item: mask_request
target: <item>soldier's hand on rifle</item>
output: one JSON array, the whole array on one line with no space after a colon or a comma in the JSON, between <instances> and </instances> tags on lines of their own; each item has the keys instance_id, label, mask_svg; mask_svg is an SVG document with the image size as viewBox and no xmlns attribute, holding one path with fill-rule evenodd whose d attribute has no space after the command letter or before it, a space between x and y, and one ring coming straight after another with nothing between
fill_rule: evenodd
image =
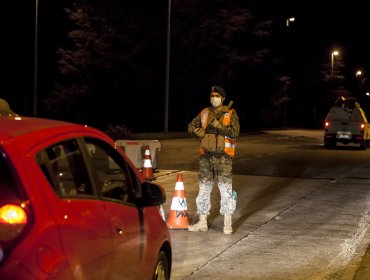
<instances>
[{"instance_id":1,"label":"soldier's hand on rifle","mask_svg":"<svg viewBox=\"0 0 370 280\"><path fill-rule=\"evenodd\" d=\"M230 109L233 103L233 101L230 101L228 106L223 105L221 109L217 114L216 112L215 118L218 120L220 120L223 115L228 112L229 112Z\"/></svg>"},{"instance_id":2,"label":"soldier's hand on rifle","mask_svg":"<svg viewBox=\"0 0 370 280\"><path fill-rule=\"evenodd\" d=\"M205 133L208 134L215 134L216 136L217 132L217 128L216 128L211 124L207 125L207 126L205 130Z\"/></svg>"},{"instance_id":3,"label":"soldier's hand on rifle","mask_svg":"<svg viewBox=\"0 0 370 280\"><path fill-rule=\"evenodd\" d=\"M215 117L211 123L211 124L214 128L219 129L223 126L221 124Z\"/></svg>"},{"instance_id":4,"label":"soldier's hand on rifle","mask_svg":"<svg viewBox=\"0 0 370 280\"><path fill-rule=\"evenodd\" d=\"M196 128L194 131L195 134L200 138L202 138L204 136L205 132L206 131L202 128Z\"/></svg>"},{"instance_id":5,"label":"soldier's hand on rifle","mask_svg":"<svg viewBox=\"0 0 370 280\"><path fill-rule=\"evenodd\" d=\"M233 102L234 101L230 101L230 104L228 105L229 106L223 105L221 110L223 113L227 113L230 109L229 105L230 106L231 106Z\"/></svg>"}]
</instances>

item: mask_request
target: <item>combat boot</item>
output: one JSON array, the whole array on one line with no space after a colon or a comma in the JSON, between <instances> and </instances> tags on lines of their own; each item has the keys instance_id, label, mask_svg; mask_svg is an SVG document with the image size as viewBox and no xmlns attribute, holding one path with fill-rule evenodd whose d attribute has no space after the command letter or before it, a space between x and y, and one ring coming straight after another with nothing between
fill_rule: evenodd
<instances>
[{"instance_id":1,"label":"combat boot","mask_svg":"<svg viewBox=\"0 0 370 280\"><path fill-rule=\"evenodd\" d=\"M226 234L231 234L233 233L232 224L232 218L231 214L225 214L224 217L224 226L223 233Z\"/></svg>"},{"instance_id":2,"label":"combat boot","mask_svg":"<svg viewBox=\"0 0 370 280\"><path fill-rule=\"evenodd\" d=\"M188 227L188 231L195 232L203 232L208 231L207 219L207 215L199 215L199 219L198 223L195 224Z\"/></svg>"}]
</instances>

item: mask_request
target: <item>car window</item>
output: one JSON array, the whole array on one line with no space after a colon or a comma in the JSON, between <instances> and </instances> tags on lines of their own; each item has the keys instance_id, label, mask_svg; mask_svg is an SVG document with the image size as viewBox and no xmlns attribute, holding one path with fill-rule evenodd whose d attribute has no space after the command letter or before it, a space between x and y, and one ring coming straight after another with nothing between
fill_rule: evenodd
<instances>
[{"instance_id":1,"label":"car window","mask_svg":"<svg viewBox=\"0 0 370 280\"><path fill-rule=\"evenodd\" d=\"M350 98L338 98L335 103L334 106L336 107L340 107L350 109L354 109L358 103L356 99Z\"/></svg>"},{"instance_id":2,"label":"car window","mask_svg":"<svg viewBox=\"0 0 370 280\"><path fill-rule=\"evenodd\" d=\"M113 147L102 141L92 138L85 138L85 140L91 162L92 167L95 174L98 193L103 197L118 200L123 202L134 203L136 199L139 184L134 174L123 158Z\"/></svg>"},{"instance_id":3,"label":"car window","mask_svg":"<svg viewBox=\"0 0 370 280\"><path fill-rule=\"evenodd\" d=\"M71 197L85 195L92 195L93 191L86 167L84 162L83 157L76 140L70 140L55 144L45 149L38 153L36 157L37 161L43 172L58 195L62 197Z\"/></svg>"}]
</instances>

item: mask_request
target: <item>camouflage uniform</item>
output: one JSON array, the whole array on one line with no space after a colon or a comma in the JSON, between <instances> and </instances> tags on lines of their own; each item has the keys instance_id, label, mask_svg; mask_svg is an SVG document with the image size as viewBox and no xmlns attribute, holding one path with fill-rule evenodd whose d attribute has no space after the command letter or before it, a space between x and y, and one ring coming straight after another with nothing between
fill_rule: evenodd
<instances>
[{"instance_id":1,"label":"camouflage uniform","mask_svg":"<svg viewBox=\"0 0 370 280\"><path fill-rule=\"evenodd\" d=\"M236 199L233 198L232 193L232 158L223 151L206 151L203 155L200 156L199 163L199 192L196 199L197 211L199 215L209 215L211 206L210 195L214 185L217 184L219 189L221 198L220 207L220 215L231 214L235 211L236 205ZM216 130L210 132L220 135L227 136L234 139L239 135L240 129L239 118L234 108L231 115L230 124ZM202 130L201 114L198 114L190 123L188 126L188 132L193 136L203 137L204 133ZM209 112L207 126L213 118L216 112L212 111L212 107L208 108ZM222 117L220 121L222 124ZM207 127L205 131L207 134Z\"/></svg>"}]
</instances>

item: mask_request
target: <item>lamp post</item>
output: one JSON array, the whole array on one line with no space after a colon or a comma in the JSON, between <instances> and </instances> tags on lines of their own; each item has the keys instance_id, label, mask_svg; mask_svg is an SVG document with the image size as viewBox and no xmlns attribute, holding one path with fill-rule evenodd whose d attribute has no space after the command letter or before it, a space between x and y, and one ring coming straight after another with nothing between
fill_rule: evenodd
<instances>
[{"instance_id":1,"label":"lamp post","mask_svg":"<svg viewBox=\"0 0 370 280\"><path fill-rule=\"evenodd\" d=\"M38 0L35 0L35 21L34 40L34 80L33 99L33 116L36 117L37 115L37 102L38 96L37 98L38 88Z\"/></svg>"},{"instance_id":2,"label":"lamp post","mask_svg":"<svg viewBox=\"0 0 370 280\"><path fill-rule=\"evenodd\" d=\"M356 77L361 77L363 73L362 72L361 70L357 70L355 74Z\"/></svg>"},{"instance_id":3,"label":"lamp post","mask_svg":"<svg viewBox=\"0 0 370 280\"><path fill-rule=\"evenodd\" d=\"M289 17L291 18L287 18L286 21L286 26L289 27L290 22L294 22L295 20L295 18L293 17Z\"/></svg>"},{"instance_id":4,"label":"lamp post","mask_svg":"<svg viewBox=\"0 0 370 280\"><path fill-rule=\"evenodd\" d=\"M169 80L170 60L170 32L171 12L171 0L168 0L168 6L167 27L167 34L166 55L166 63L165 84L165 105L164 126L164 133L168 133L168 125L169 105Z\"/></svg>"},{"instance_id":5,"label":"lamp post","mask_svg":"<svg viewBox=\"0 0 370 280\"><path fill-rule=\"evenodd\" d=\"M366 82L367 84L367 79L364 74L364 72L360 69L359 69L355 71L356 84L360 95L364 91L366 91L368 87L367 88Z\"/></svg>"},{"instance_id":6,"label":"lamp post","mask_svg":"<svg viewBox=\"0 0 370 280\"><path fill-rule=\"evenodd\" d=\"M331 52L331 79L333 82L334 68L334 56L335 56L339 55L339 51L335 50Z\"/></svg>"}]
</instances>

